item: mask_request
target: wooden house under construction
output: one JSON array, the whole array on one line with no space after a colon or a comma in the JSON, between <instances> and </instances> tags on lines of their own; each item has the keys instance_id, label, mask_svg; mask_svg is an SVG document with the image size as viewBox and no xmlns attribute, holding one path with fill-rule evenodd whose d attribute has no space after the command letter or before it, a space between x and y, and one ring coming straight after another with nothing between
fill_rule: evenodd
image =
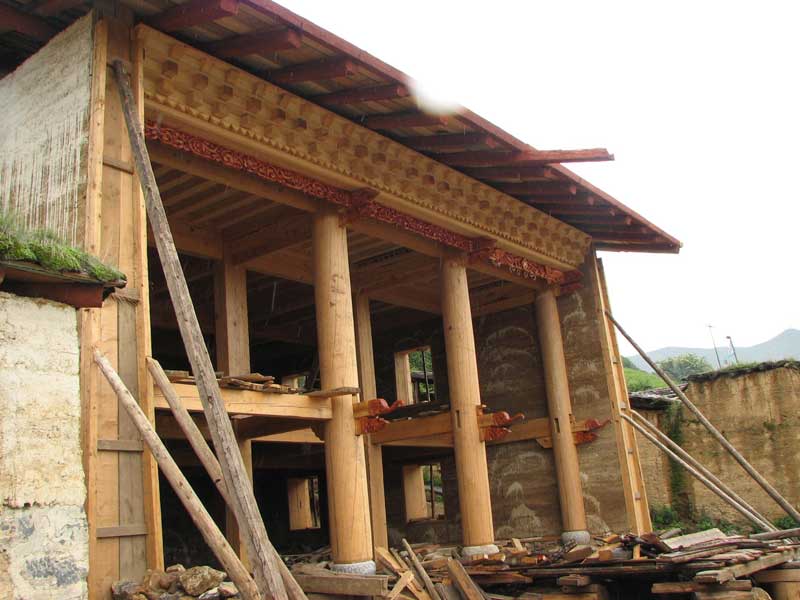
<instances>
[{"instance_id":1,"label":"wooden house under construction","mask_svg":"<svg viewBox=\"0 0 800 600\"><path fill-rule=\"evenodd\" d=\"M681 243L562 164L613 158L604 150L542 150L531 147L467 110L445 115L425 113L417 104L404 74L269 0L98 0L0 0L0 101L0 205L33 228L44 227L126 273L128 282L97 307L79 310L81 454L61 459L79 461L85 484L90 598L108 598L111 583L172 562L199 564L213 559L92 357L95 347L108 358L235 549L241 535L147 369L151 356L168 372L173 390L206 434L203 407L147 215L113 65L124 66L179 260L270 539L280 552L298 552L331 544L333 562L344 567L369 563L375 549L401 540L460 543L467 552L483 553L500 539L547 535L583 540L591 533L650 530L648 505L632 428L619 416L629 409L615 337L604 315L609 301L597 251L678 252Z\"/></svg>"}]
</instances>

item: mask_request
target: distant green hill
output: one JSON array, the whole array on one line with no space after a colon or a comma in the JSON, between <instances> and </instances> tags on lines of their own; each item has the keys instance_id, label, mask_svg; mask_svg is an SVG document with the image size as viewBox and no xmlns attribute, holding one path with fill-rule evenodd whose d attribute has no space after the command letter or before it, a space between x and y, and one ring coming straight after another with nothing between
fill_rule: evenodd
<instances>
[{"instance_id":1,"label":"distant green hill","mask_svg":"<svg viewBox=\"0 0 800 600\"><path fill-rule=\"evenodd\" d=\"M737 347L736 351L740 362L746 363L753 362L773 361L792 358L800 361L800 330L794 329L787 329L782 333L763 343L748 347ZM695 354L706 359L713 367L717 366L716 356L713 348L668 347L648 352L649 356L656 361L687 353ZM732 353L727 345L719 345L718 349L720 358L724 366L734 362ZM639 355L625 357L634 367L653 373L651 369Z\"/></svg>"}]
</instances>

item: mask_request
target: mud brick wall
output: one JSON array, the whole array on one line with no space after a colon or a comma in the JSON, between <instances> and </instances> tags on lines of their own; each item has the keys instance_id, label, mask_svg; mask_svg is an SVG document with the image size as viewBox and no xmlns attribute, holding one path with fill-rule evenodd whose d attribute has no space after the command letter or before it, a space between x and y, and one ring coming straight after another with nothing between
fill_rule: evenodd
<instances>
[{"instance_id":1,"label":"mud brick wall","mask_svg":"<svg viewBox=\"0 0 800 600\"><path fill-rule=\"evenodd\" d=\"M671 471L669 459L666 454L651 443L644 436L638 435L637 442L645 486L650 507L656 510L673 505L674 499L671 487L670 475ZM636 407L635 410L664 432L667 428L665 424L667 417L666 409L648 410Z\"/></svg>"},{"instance_id":2,"label":"mud brick wall","mask_svg":"<svg viewBox=\"0 0 800 600\"><path fill-rule=\"evenodd\" d=\"M87 15L55 37L44 47L12 73L0 80L0 137L0 212L12 211L28 229L48 228L71 245L80 245L83 239L79 224L83 222L82 211L88 173L87 169L93 38L92 15Z\"/></svg>"},{"instance_id":3,"label":"mud brick wall","mask_svg":"<svg viewBox=\"0 0 800 600\"><path fill-rule=\"evenodd\" d=\"M79 389L79 347L76 310L68 306L45 300L18 297L7 293L0 293L0 499L0 597L33 600L55 598L80 600L87 597L88 551L88 528L84 507L86 493L80 440L81 424L81 406Z\"/></svg>"},{"instance_id":4,"label":"mud brick wall","mask_svg":"<svg viewBox=\"0 0 800 600\"><path fill-rule=\"evenodd\" d=\"M475 319L474 325L482 402L492 409L520 412L531 418L548 416L542 365L533 308L525 306ZM543 448L531 441L487 445L495 535L497 539L561 534L561 520L552 450ZM593 418L604 420L611 417L611 404L602 355L597 295L587 271L583 288L559 299L559 306L574 416L578 420ZM597 533L627 529L627 518L614 430L610 424L599 430L597 441L578 446L585 503L590 530ZM446 516L445 521L408 524L404 522L402 482L399 465L404 461L413 462L410 453L384 448L387 513L391 539L405 534L413 542L458 542L461 536L457 488L452 453L442 454ZM379 395L389 400L395 398L393 355L395 351L426 344L432 347L438 400L447 400L446 366L440 320L434 319L415 328L376 336L375 356Z\"/></svg>"}]
</instances>

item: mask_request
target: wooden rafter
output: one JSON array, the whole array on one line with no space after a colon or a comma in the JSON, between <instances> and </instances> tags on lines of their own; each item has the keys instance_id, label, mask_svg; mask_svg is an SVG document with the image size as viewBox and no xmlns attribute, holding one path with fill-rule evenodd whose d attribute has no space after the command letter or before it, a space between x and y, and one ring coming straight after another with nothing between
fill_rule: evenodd
<instances>
[{"instance_id":1,"label":"wooden rafter","mask_svg":"<svg viewBox=\"0 0 800 600\"><path fill-rule=\"evenodd\" d=\"M556 150L544 151L532 150L524 152L510 151L478 151L438 155L436 159L447 165L465 167L486 167L516 165L537 166L545 166L551 164L577 162L611 161L615 158L605 149L597 149L571 150Z\"/></svg>"},{"instance_id":2,"label":"wooden rafter","mask_svg":"<svg viewBox=\"0 0 800 600\"><path fill-rule=\"evenodd\" d=\"M465 169L466 173L475 178L488 181L503 181L516 182L543 180L556 180L560 179L559 175L549 167L534 166L526 167L511 167L491 167L485 168Z\"/></svg>"},{"instance_id":3,"label":"wooden rafter","mask_svg":"<svg viewBox=\"0 0 800 600\"><path fill-rule=\"evenodd\" d=\"M38 5L35 11L37 15L46 16L53 16L84 3L84 0L46 0Z\"/></svg>"},{"instance_id":4,"label":"wooden rafter","mask_svg":"<svg viewBox=\"0 0 800 600\"><path fill-rule=\"evenodd\" d=\"M232 263L238 265L257 258L263 258L278 251L301 244L305 244L311 237L311 217L306 213L300 213L283 218L270 225L267 231L257 231L247 236L231 242L232 250Z\"/></svg>"},{"instance_id":5,"label":"wooden rafter","mask_svg":"<svg viewBox=\"0 0 800 600\"><path fill-rule=\"evenodd\" d=\"M362 123L364 126L372 129L389 129L419 127L425 127L446 126L452 117L437 115L433 115L417 111L412 112L381 114L370 115L363 118Z\"/></svg>"},{"instance_id":6,"label":"wooden rafter","mask_svg":"<svg viewBox=\"0 0 800 600\"><path fill-rule=\"evenodd\" d=\"M302 44L302 34L294 29L284 29L277 31L267 31L233 37L207 44L204 50L223 58L229 58L245 56L256 54L266 54L290 49L299 48Z\"/></svg>"},{"instance_id":7,"label":"wooden rafter","mask_svg":"<svg viewBox=\"0 0 800 600\"><path fill-rule=\"evenodd\" d=\"M187 28L212 22L225 17L235 16L238 12L239 6L239 0L191 0L186 3L174 6L153 17L148 21L151 26L157 29L168 32Z\"/></svg>"},{"instance_id":8,"label":"wooden rafter","mask_svg":"<svg viewBox=\"0 0 800 600\"><path fill-rule=\"evenodd\" d=\"M410 91L405 85L399 84L391 84L371 87L346 89L319 95L312 97L311 100L319 104L327 106L332 105L346 105L364 102L391 100L403 98L410 95Z\"/></svg>"},{"instance_id":9,"label":"wooden rafter","mask_svg":"<svg viewBox=\"0 0 800 600\"><path fill-rule=\"evenodd\" d=\"M552 182L531 182L509 183L497 183L494 187L506 193L513 195L546 196L560 195L575 196L578 191L577 186L571 182L559 182L554 181Z\"/></svg>"},{"instance_id":10,"label":"wooden rafter","mask_svg":"<svg viewBox=\"0 0 800 600\"><path fill-rule=\"evenodd\" d=\"M0 4L0 28L13 30L24 35L35 39L41 42L45 42L55 35L57 30L44 20L36 16L27 14L9 6Z\"/></svg>"},{"instance_id":11,"label":"wooden rafter","mask_svg":"<svg viewBox=\"0 0 800 600\"><path fill-rule=\"evenodd\" d=\"M484 133L472 133L439 135L411 136L398 139L404 144L420 151L463 151L476 146L480 146L491 149L499 147L499 142L492 137Z\"/></svg>"},{"instance_id":12,"label":"wooden rafter","mask_svg":"<svg viewBox=\"0 0 800 600\"><path fill-rule=\"evenodd\" d=\"M324 59L319 61L297 64L266 73L269 80L278 84L291 84L318 81L324 81L353 75L356 70L356 64L350 59Z\"/></svg>"}]
</instances>

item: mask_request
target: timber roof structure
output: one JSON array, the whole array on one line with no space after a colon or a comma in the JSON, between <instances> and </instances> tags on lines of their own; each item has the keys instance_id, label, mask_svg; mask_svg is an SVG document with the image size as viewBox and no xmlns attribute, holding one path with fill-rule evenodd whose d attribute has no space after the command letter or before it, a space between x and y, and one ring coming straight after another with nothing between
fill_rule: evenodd
<instances>
[{"instance_id":1,"label":"timber roof structure","mask_svg":"<svg viewBox=\"0 0 800 600\"><path fill-rule=\"evenodd\" d=\"M531 147L472 112L464 109L451 116L433 115L420 111L405 74L342 39L269 0L189 0L180 4L162 0L123 0L136 19L354 121L542 211L590 235L597 249L606 250L678 253L682 243L628 207L564 167L563 163L614 159L605 149L543 151ZM83 0L0 0L0 75L11 71L60 30L91 9L91 4Z\"/></svg>"}]
</instances>

